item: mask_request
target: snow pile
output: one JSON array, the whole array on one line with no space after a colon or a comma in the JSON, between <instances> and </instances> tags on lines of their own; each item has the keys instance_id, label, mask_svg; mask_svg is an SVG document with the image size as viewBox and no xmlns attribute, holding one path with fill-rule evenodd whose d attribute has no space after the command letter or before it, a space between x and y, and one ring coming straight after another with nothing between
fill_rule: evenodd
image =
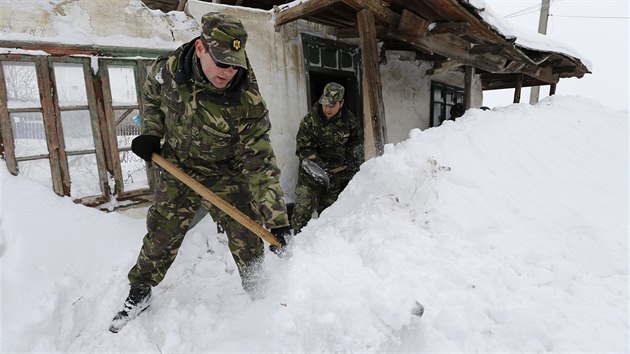
<instances>
[{"instance_id":1,"label":"snow pile","mask_svg":"<svg viewBox=\"0 0 630 354\"><path fill-rule=\"evenodd\" d=\"M127 294L126 273L135 261L144 231L143 210L132 215L108 214L76 205L21 177L12 177L2 168L2 228L5 240L2 257L3 291L2 351L119 352L497 352L628 352L627 266L628 186L627 112L614 111L579 97L551 97L534 106L516 104L494 111L469 110L461 119L424 131L412 131L407 142L388 147L384 156L367 161L336 203L292 240L292 257L280 260L268 252L265 264L270 277L265 299L252 302L244 292L223 236L208 217L190 231L165 281L155 288L151 308L117 334L108 333L107 326ZM411 314L417 300L427 307L421 320Z\"/></svg>"}]
</instances>

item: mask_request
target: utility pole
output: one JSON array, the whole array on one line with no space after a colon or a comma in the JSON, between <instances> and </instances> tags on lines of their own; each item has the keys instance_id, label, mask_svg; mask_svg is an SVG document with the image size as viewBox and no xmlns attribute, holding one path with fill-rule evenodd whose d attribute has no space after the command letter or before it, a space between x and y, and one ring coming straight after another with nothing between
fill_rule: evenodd
<instances>
[{"instance_id":1,"label":"utility pole","mask_svg":"<svg viewBox=\"0 0 630 354\"><path fill-rule=\"evenodd\" d=\"M538 33L546 35L550 4L550 0L542 0L538 29ZM539 86L532 86L530 93L530 104L534 104L538 102L539 98L539 94L540 88Z\"/></svg>"}]
</instances>

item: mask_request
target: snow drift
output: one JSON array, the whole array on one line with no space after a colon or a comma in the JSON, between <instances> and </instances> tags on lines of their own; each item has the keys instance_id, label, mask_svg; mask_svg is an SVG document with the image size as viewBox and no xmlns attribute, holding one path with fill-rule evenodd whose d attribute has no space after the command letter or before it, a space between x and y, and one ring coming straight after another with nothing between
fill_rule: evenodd
<instances>
[{"instance_id":1,"label":"snow drift","mask_svg":"<svg viewBox=\"0 0 630 354\"><path fill-rule=\"evenodd\" d=\"M269 282L264 299L252 302L243 291L224 238L208 216L189 232L178 257L164 281L155 290L151 307L116 335L107 331L108 324L127 294L126 273L135 261L144 233L144 212L104 213L75 204L22 177L11 176L2 168L2 202L0 213L2 228L2 351L115 352L527 352L627 352L628 241L628 112L611 110L584 98L552 96L533 107L523 103L491 111L469 110L462 118L425 131L413 130L407 142L387 146L384 156L367 161L336 203L292 240L290 259L279 259L268 252L266 262ZM421 320L410 314L417 300L427 307Z\"/></svg>"}]
</instances>

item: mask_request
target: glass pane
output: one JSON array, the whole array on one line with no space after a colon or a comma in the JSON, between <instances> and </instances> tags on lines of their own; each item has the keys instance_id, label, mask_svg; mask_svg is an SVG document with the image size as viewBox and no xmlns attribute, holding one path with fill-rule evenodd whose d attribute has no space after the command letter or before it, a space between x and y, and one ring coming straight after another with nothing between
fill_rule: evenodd
<instances>
[{"instance_id":1,"label":"glass pane","mask_svg":"<svg viewBox=\"0 0 630 354\"><path fill-rule=\"evenodd\" d=\"M447 98L447 104L451 104L455 103L454 96L455 93L452 91L448 91L446 96Z\"/></svg>"},{"instance_id":2,"label":"glass pane","mask_svg":"<svg viewBox=\"0 0 630 354\"><path fill-rule=\"evenodd\" d=\"M351 54L347 52L343 51L342 53L341 51L341 67L344 69L353 69L353 58Z\"/></svg>"},{"instance_id":3,"label":"glass pane","mask_svg":"<svg viewBox=\"0 0 630 354\"><path fill-rule=\"evenodd\" d=\"M442 104L438 103L434 103L433 118L433 119L435 126L439 125L439 123L443 120L442 117Z\"/></svg>"},{"instance_id":4,"label":"glass pane","mask_svg":"<svg viewBox=\"0 0 630 354\"><path fill-rule=\"evenodd\" d=\"M137 96L136 85L133 66L128 67L116 66L108 66L109 79L113 105L138 105Z\"/></svg>"},{"instance_id":5,"label":"glass pane","mask_svg":"<svg viewBox=\"0 0 630 354\"><path fill-rule=\"evenodd\" d=\"M85 154L81 155L68 156L68 161L71 186L71 197L74 199L90 196L97 196L102 194L100 187L100 183L98 173L98 168L95 154Z\"/></svg>"},{"instance_id":6,"label":"glass pane","mask_svg":"<svg viewBox=\"0 0 630 354\"><path fill-rule=\"evenodd\" d=\"M332 68L336 68L338 67L337 58L337 51L333 49L326 48L322 48L321 52L322 56L323 66L325 67Z\"/></svg>"},{"instance_id":7,"label":"glass pane","mask_svg":"<svg viewBox=\"0 0 630 354\"><path fill-rule=\"evenodd\" d=\"M36 72L35 63L31 62L2 62L5 81L5 85L7 92L7 100L8 108L37 108L41 107L41 103L39 95L38 81Z\"/></svg>"},{"instance_id":8,"label":"glass pane","mask_svg":"<svg viewBox=\"0 0 630 354\"><path fill-rule=\"evenodd\" d=\"M309 60L309 64L313 66L320 66L320 53L319 48L315 46L309 45L308 48Z\"/></svg>"},{"instance_id":9,"label":"glass pane","mask_svg":"<svg viewBox=\"0 0 630 354\"><path fill-rule=\"evenodd\" d=\"M25 176L31 179L40 184L44 185L52 190L53 188L52 177L50 167L50 162L48 158L28 161L18 161L18 171L19 175Z\"/></svg>"},{"instance_id":10,"label":"glass pane","mask_svg":"<svg viewBox=\"0 0 630 354\"><path fill-rule=\"evenodd\" d=\"M87 105L87 95L83 69L83 64L59 63L53 63L59 106L83 105Z\"/></svg>"},{"instance_id":11,"label":"glass pane","mask_svg":"<svg viewBox=\"0 0 630 354\"><path fill-rule=\"evenodd\" d=\"M442 97L442 92L441 88L435 87L434 90L434 95L433 100L439 102L443 100Z\"/></svg>"},{"instance_id":12,"label":"glass pane","mask_svg":"<svg viewBox=\"0 0 630 354\"><path fill-rule=\"evenodd\" d=\"M21 112L19 113L11 113L10 116L11 127L13 135L15 148L15 157L21 157L43 155L49 155L42 113L38 112Z\"/></svg>"},{"instance_id":13,"label":"glass pane","mask_svg":"<svg viewBox=\"0 0 630 354\"><path fill-rule=\"evenodd\" d=\"M140 118L138 109L131 110L114 110L115 121L118 122L116 126L116 132L118 143L118 148L130 147L132 139L139 135L140 135Z\"/></svg>"},{"instance_id":14,"label":"glass pane","mask_svg":"<svg viewBox=\"0 0 630 354\"><path fill-rule=\"evenodd\" d=\"M62 111L61 114L62 127L65 146L65 150L69 151L90 150L95 148L89 111L85 110L79 111Z\"/></svg>"},{"instance_id":15,"label":"glass pane","mask_svg":"<svg viewBox=\"0 0 630 354\"><path fill-rule=\"evenodd\" d=\"M146 170L145 168L146 164L145 161L130 151L121 151L120 156L123 184L124 184L123 191L128 192L133 190L144 189L149 187Z\"/></svg>"}]
</instances>

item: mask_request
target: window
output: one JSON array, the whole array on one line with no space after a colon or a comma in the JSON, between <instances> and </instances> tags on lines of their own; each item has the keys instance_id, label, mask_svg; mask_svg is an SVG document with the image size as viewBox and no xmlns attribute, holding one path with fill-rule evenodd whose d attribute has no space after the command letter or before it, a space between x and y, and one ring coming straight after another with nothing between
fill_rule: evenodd
<instances>
[{"instance_id":1,"label":"window","mask_svg":"<svg viewBox=\"0 0 630 354\"><path fill-rule=\"evenodd\" d=\"M432 82L431 87L431 126L436 127L442 124L443 121L451 118L450 115L451 107L458 103L464 105L464 90L456 87L436 82Z\"/></svg>"},{"instance_id":2,"label":"window","mask_svg":"<svg viewBox=\"0 0 630 354\"><path fill-rule=\"evenodd\" d=\"M112 102L104 109L111 135L110 142L114 164L114 174L116 182L115 190L117 195L126 194L146 190L149 186L150 177L147 173L145 161L134 154L131 150L131 140L141 134L140 96L141 78L145 76L139 70L146 70L133 61L123 60L101 59L100 64L104 96L106 102Z\"/></svg>"},{"instance_id":3,"label":"window","mask_svg":"<svg viewBox=\"0 0 630 354\"><path fill-rule=\"evenodd\" d=\"M26 176L50 188L53 188L49 154L48 149L48 140L45 127L42 106L39 91L39 84L36 61L3 61L0 69L4 80L3 90L6 94L6 107L2 107L7 111L3 116L4 126L7 128L2 137L6 137L13 142L7 145L7 153L11 151L14 169Z\"/></svg>"},{"instance_id":4,"label":"window","mask_svg":"<svg viewBox=\"0 0 630 354\"><path fill-rule=\"evenodd\" d=\"M96 57L89 58L84 55L51 56L36 54L0 54L0 124L1 138L0 151L10 172L28 177L62 195L70 196L76 202L95 206L114 201L116 206L120 200L143 201L151 195L152 175L145 162L130 152L131 140L140 134L141 88L152 59L138 58L130 54L128 49L120 49L120 56L137 58L130 59L98 58L98 50L94 51ZM151 52L148 57L155 57L158 53Z\"/></svg>"}]
</instances>

